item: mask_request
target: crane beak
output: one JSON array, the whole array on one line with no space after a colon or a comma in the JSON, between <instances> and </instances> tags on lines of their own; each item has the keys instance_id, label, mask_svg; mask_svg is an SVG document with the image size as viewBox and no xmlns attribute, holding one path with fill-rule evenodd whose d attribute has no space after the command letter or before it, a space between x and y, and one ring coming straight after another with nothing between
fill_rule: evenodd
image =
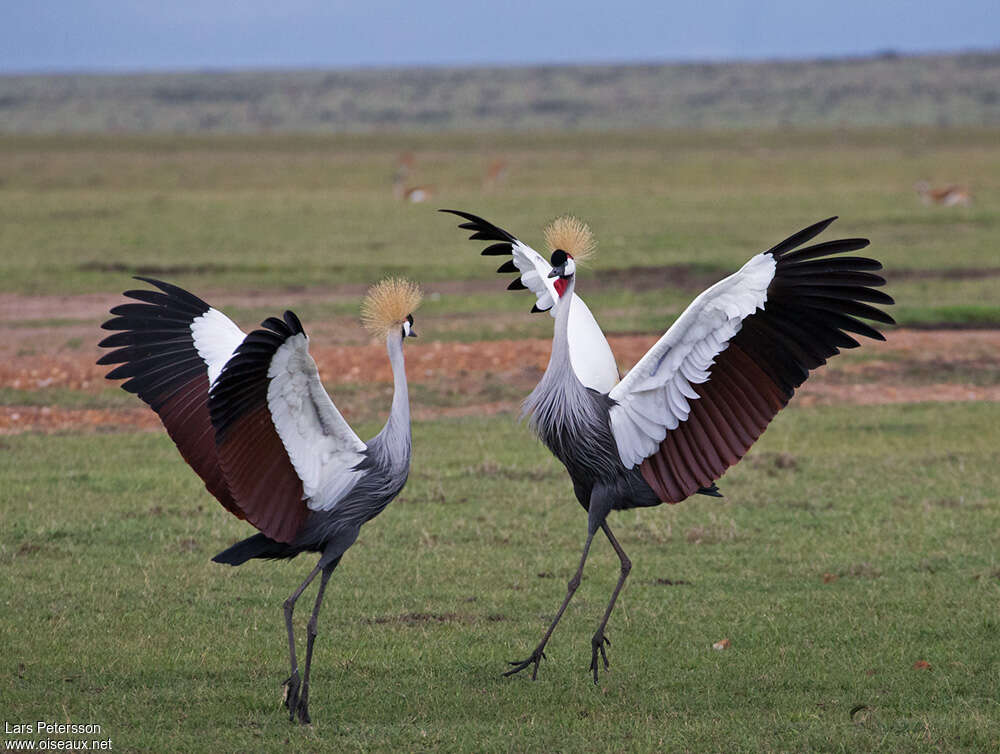
<instances>
[{"instance_id":1,"label":"crane beak","mask_svg":"<svg viewBox=\"0 0 1000 754\"><path fill-rule=\"evenodd\" d=\"M565 269L565 265L553 268L551 272L546 276L549 278L558 278L563 276Z\"/></svg>"}]
</instances>

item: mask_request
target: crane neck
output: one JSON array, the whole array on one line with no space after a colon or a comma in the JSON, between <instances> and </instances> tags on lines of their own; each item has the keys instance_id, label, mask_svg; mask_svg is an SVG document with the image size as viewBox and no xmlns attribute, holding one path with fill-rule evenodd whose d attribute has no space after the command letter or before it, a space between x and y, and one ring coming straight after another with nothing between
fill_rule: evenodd
<instances>
[{"instance_id":1,"label":"crane neck","mask_svg":"<svg viewBox=\"0 0 1000 754\"><path fill-rule=\"evenodd\" d=\"M569 349L568 328L570 312L575 285L575 275L567 281L566 287L556 303L553 343L549 367L550 369L557 364L569 364Z\"/></svg>"},{"instance_id":2,"label":"crane neck","mask_svg":"<svg viewBox=\"0 0 1000 754\"><path fill-rule=\"evenodd\" d=\"M558 402L567 389L571 390L580 384L572 367L569 350L568 325L573 293L573 279L570 279L567 287L555 305L555 316L554 333L548 366L541 379L522 405L522 416L531 416L531 422L537 433L543 434L542 426L550 422L554 414L546 408L553 400Z\"/></svg>"},{"instance_id":3,"label":"crane neck","mask_svg":"<svg viewBox=\"0 0 1000 754\"><path fill-rule=\"evenodd\" d=\"M411 442L410 408L401 334L398 330L394 330L387 335L387 349L394 380L394 393L389 417L379 436L385 444L385 448L394 464L409 462Z\"/></svg>"}]
</instances>

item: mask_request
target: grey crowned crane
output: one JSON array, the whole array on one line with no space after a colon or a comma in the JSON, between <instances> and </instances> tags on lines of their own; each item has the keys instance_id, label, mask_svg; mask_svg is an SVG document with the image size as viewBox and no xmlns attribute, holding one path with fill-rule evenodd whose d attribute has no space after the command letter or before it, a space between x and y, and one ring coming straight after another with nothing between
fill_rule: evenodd
<instances>
[{"instance_id":1,"label":"grey crowned crane","mask_svg":"<svg viewBox=\"0 0 1000 754\"><path fill-rule=\"evenodd\" d=\"M101 326L113 332L99 346L113 349L97 363L119 365L107 374L108 379L126 379L121 388L140 396L158 415L185 460L225 508L260 531L215 556L213 561L237 566L253 558L286 559L304 552L319 552L319 562L284 604L291 672L285 683L285 702L291 718L307 724L310 670L318 616L327 583L346 550L355 542L361 526L381 512L399 494L408 477L411 452L410 415L402 340L414 335L412 313L421 301L418 287L409 281L388 279L370 289L361 311L367 328L386 341L395 384L390 416L382 431L364 443L343 418L322 385L300 321L292 311L264 321L261 328L245 334L228 317L185 290L157 280L139 277L159 290L127 290L124 295L134 301L111 308L112 318ZM296 599L321 574L314 610L308 623L305 668L300 679L292 620Z\"/></svg>"},{"instance_id":2,"label":"grey crowned crane","mask_svg":"<svg viewBox=\"0 0 1000 754\"><path fill-rule=\"evenodd\" d=\"M555 320L551 358L542 379L523 404L533 430L569 472L577 499L588 512L587 536L580 561L563 601L541 641L526 659L510 663L509 676L531 666L534 680L547 643L580 582L591 543L598 530L603 531L620 560L620 575L592 641L591 671L597 684L600 659L608 669L606 626L632 564L606 522L610 511L680 502L695 493L719 495L715 481L744 454L811 371L842 349L860 345L848 332L884 341L882 334L858 318L893 324L892 317L870 304L893 304L892 298L874 288L886 282L871 271L881 269L881 263L864 257L838 255L867 247L866 239L835 240L800 248L828 227L835 217L810 226L750 259L741 269L701 293L622 380L610 348L587 305L575 292L576 263L592 253L595 244L587 227L574 218L559 218L546 231L550 261L504 230L466 211L443 210L464 218L460 228L473 231L470 239L494 242L482 254L511 257L497 271L519 273L508 288L530 290L538 298L532 311L550 311Z\"/></svg>"}]
</instances>

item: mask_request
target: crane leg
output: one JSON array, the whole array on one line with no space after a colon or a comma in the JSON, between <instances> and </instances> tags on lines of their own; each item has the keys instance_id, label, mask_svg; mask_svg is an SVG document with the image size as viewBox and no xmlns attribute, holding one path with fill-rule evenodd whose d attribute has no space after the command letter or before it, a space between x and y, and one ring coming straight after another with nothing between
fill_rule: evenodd
<instances>
[{"instance_id":1,"label":"crane leg","mask_svg":"<svg viewBox=\"0 0 1000 754\"><path fill-rule=\"evenodd\" d=\"M294 633L292 622L294 607L297 600L321 570L321 566L317 565L297 589L284 603L284 613L288 637L291 672L289 677L284 683L284 702L290 713L290 720L294 721L296 711L300 699L299 694L301 685L296 656Z\"/></svg>"},{"instance_id":2,"label":"crane leg","mask_svg":"<svg viewBox=\"0 0 1000 754\"><path fill-rule=\"evenodd\" d=\"M318 616L327 584L340 558L323 569L320 583L313 612L307 625L307 647L304 673L298 707L298 716L301 723L307 724L311 722L308 712L308 697L310 678L310 670L314 644L317 633Z\"/></svg>"},{"instance_id":3,"label":"crane leg","mask_svg":"<svg viewBox=\"0 0 1000 754\"><path fill-rule=\"evenodd\" d=\"M577 571L568 583L566 596L548 629L540 642L528 658L521 661L513 661L508 664L513 666L511 670L506 671L503 675L510 676L517 673L533 664L532 680L536 680L539 662L545 658L544 649L556 626L561 618L581 581L583 570L595 532L589 531Z\"/></svg>"},{"instance_id":4,"label":"crane leg","mask_svg":"<svg viewBox=\"0 0 1000 754\"><path fill-rule=\"evenodd\" d=\"M611 645L604 632L619 594L631 570L632 564L630 560L606 523L600 525L619 558L621 568L619 578L601 622L592 639L592 659L590 667L594 678L594 684L598 683L598 655L599 653L606 671L610 667L606 654L605 645Z\"/></svg>"}]
</instances>

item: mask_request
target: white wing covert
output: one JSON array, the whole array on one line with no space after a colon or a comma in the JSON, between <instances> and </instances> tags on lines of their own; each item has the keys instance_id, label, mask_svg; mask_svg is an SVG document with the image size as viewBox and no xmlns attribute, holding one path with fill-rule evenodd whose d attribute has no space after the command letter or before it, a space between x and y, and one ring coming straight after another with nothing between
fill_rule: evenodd
<instances>
[{"instance_id":1,"label":"white wing covert","mask_svg":"<svg viewBox=\"0 0 1000 754\"><path fill-rule=\"evenodd\" d=\"M205 363L208 373L209 385L214 384L225 365L247 335L226 315L214 308L210 308L205 313L192 320L190 327L195 348Z\"/></svg>"},{"instance_id":2,"label":"white wing covert","mask_svg":"<svg viewBox=\"0 0 1000 754\"><path fill-rule=\"evenodd\" d=\"M537 300L533 311L549 311L554 318L553 306L558 298L554 283L554 279L549 277L552 267L539 253L519 240L515 239L511 242L512 264L521 273L518 279L523 287L528 289L535 294ZM511 271L509 267L505 269L506 265L502 265L498 272Z\"/></svg>"},{"instance_id":3,"label":"white wing covert","mask_svg":"<svg viewBox=\"0 0 1000 754\"><path fill-rule=\"evenodd\" d=\"M688 419L691 401L699 397L691 385L705 382L716 357L729 346L729 342L740 330L744 319L763 306L767 299L767 288L774 276L776 260L768 254L757 254L738 271L707 289L694 300L668 330L621 381L608 393L617 403L610 410L611 427L623 464L631 469L656 452L666 433Z\"/></svg>"},{"instance_id":4,"label":"white wing covert","mask_svg":"<svg viewBox=\"0 0 1000 754\"><path fill-rule=\"evenodd\" d=\"M267 403L277 432L303 485L303 495L311 510L329 510L351 490L362 473L354 468L362 459L366 445L346 422L322 385L315 362L309 353L307 336L301 332L287 339L276 351L268 369Z\"/></svg>"},{"instance_id":5,"label":"white wing covert","mask_svg":"<svg viewBox=\"0 0 1000 754\"><path fill-rule=\"evenodd\" d=\"M307 349L307 339L297 316L286 310L284 319L268 318L240 344L213 385L208 401L219 461L231 494L247 519L270 538L283 542L292 542L311 511L332 509L354 485L359 474L354 469L366 447L347 425L320 384L316 367Z\"/></svg>"}]
</instances>

